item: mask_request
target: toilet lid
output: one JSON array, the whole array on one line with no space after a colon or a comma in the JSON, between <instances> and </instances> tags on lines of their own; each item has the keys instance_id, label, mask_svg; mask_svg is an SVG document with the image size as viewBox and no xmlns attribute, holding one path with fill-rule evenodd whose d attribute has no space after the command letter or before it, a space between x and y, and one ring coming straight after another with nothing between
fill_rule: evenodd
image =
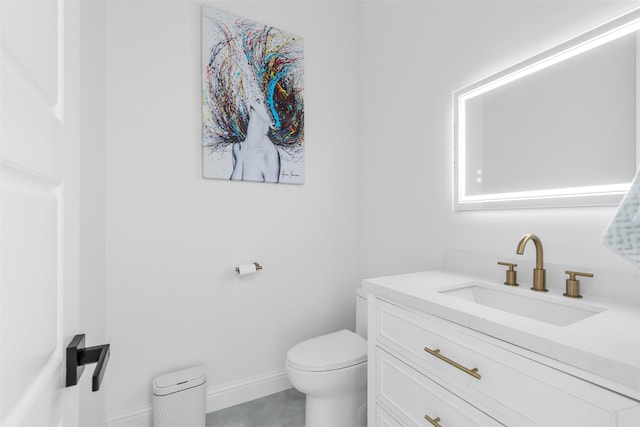
<instances>
[{"instance_id":1,"label":"toilet lid","mask_svg":"<svg viewBox=\"0 0 640 427\"><path fill-rule=\"evenodd\" d=\"M337 332L313 338L300 343L291 348L287 354L287 362L290 367L304 371L325 371L345 368L367 361L367 341L358 335L346 329Z\"/></svg>"}]
</instances>

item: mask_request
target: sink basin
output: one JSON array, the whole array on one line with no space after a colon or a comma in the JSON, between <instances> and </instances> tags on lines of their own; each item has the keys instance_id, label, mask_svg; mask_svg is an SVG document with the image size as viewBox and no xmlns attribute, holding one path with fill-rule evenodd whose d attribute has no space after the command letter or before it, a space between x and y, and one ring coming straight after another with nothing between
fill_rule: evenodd
<instances>
[{"instance_id":1,"label":"sink basin","mask_svg":"<svg viewBox=\"0 0 640 427\"><path fill-rule=\"evenodd\" d=\"M556 297L549 295L536 295L532 291L531 295L520 294L520 289L499 290L477 283L471 283L452 289L439 291L442 294L485 306L559 326L566 326L604 311L604 308L585 305L578 307L572 304L574 301L563 302L543 299L539 297Z\"/></svg>"}]
</instances>

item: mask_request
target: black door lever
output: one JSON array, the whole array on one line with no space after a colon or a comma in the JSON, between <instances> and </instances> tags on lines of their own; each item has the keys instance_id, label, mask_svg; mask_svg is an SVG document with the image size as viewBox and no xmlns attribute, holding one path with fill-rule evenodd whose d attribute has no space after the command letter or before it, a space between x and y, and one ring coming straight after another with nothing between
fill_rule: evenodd
<instances>
[{"instance_id":1,"label":"black door lever","mask_svg":"<svg viewBox=\"0 0 640 427\"><path fill-rule=\"evenodd\" d=\"M79 334L74 337L67 347L66 354L66 387L76 385L84 370L84 365L97 362L92 378L92 391L98 391L102 381L110 353L110 345L108 344L85 348L85 334Z\"/></svg>"}]
</instances>

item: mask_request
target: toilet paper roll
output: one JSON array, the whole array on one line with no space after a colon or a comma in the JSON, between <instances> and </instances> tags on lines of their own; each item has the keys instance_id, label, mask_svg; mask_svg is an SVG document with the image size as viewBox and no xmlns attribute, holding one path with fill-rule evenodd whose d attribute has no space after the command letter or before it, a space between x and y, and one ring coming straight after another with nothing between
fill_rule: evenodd
<instances>
[{"instance_id":1,"label":"toilet paper roll","mask_svg":"<svg viewBox=\"0 0 640 427\"><path fill-rule=\"evenodd\" d=\"M257 270L255 263L250 263L252 264L247 264L239 265L236 270L236 272L238 276L242 276L255 273Z\"/></svg>"}]
</instances>

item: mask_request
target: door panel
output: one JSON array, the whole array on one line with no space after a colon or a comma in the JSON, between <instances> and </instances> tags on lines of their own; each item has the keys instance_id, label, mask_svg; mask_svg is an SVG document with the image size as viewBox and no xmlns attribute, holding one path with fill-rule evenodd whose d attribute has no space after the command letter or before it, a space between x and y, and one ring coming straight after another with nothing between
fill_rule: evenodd
<instances>
[{"instance_id":1,"label":"door panel","mask_svg":"<svg viewBox=\"0 0 640 427\"><path fill-rule=\"evenodd\" d=\"M0 19L0 36L2 40L2 54L4 62L13 69L15 77L23 81L23 87L35 93L43 104L50 107L56 106L60 92L61 74L59 70L62 64L61 58L64 52L61 48L64 34L63 30L64 20L64 2L55 0L45 1L14 1L3 1Z\"/></svg>"},{"instance_id":2,"label":"door panel","mask_svg":"<svg viewBox=\"0 0 640 427\"><path fill-rule=\"evenodd\" d=\"M4 164L1 171L0 198L0 217L3 221L0 225L0 255L2 268L0 272L1 293L0 320L0 347L2 351L0 401L8 408L21 408L30 397L29 387L33 384L40 384L52 374L52 369L62 361L62 348L58 345L60 338L61 305L58 249L60 244L59 231L61 227L59 214L60 208L59 185Z\"/></svg>"},{"instance_id":3,"label":"door panel","mask_svg":"<svg viewBox=\"0 0 640 427\"><path fill-rule=\"evenodd\" d=\"M77 424L77 390L64 388L64 349L70 336L77 333L78 269L77 215L78 159L77 107L64 101L78 96L77 51L74 39L77 35L77 3L58 0L32 1L2 1L0 5L0 426L57 426Z\"/></svg>"}]
</instances>

